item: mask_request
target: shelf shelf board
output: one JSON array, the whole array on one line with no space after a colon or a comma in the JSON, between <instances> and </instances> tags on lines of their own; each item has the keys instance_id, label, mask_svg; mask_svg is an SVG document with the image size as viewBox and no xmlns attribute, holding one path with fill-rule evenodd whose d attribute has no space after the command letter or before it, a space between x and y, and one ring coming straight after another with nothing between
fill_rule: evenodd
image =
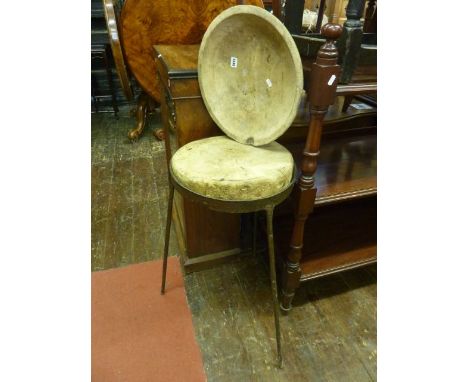
<instances>
[{"instance_id":1,"label":"shelf shelf board","mask_svg":"<svg viewBox=\"0 0 468 382\"><path fill-rule=\"evenodd\" d=\"M317 190L316 205L328 204L377 194L377 145L376 134L369 133L346 136L341 136L330 139L324 139L321 147L315 179ZM299 142L285 145L292 153L297 167L300 168L304 143Z\"/></svg>"},{"instance_id":2,"label":"shelf shelf board","mask_svg":"<svg viewBox=\"0 0 468 382\"><path fill-rule=\"evenodd\" d=\"M307 220L304 231L303 255L300 263L302 271L301 282L338 272L363 266L377 261L377 202L375 196L349 202L316 208ZM275 234L277 247L280 255L286 260L288 254L293 225L293 217L289 215L275 216Z\"/></svg>"},{"instance_id":3,"label":"shelf shelf board","mask_svg":"<svg viewBox=\"0 0 468 382\"><path fill-rule=\"evenodd\" d=\"M348 270L375 263L377 260L377 245L369 245L371 246L351 250L347 252L334 254L324 257L306 259L301 265L302 272L301 281L306 281L346 270Z\"/></svg>"}]
</instances>

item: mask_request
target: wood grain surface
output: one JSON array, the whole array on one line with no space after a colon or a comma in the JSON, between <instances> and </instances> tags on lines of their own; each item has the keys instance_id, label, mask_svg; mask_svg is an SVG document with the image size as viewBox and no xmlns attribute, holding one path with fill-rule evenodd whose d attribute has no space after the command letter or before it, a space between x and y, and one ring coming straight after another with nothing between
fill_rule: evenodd
<instances>
[{"instance_id":1,"label":"wood grain surface","mask_svg":"<svg viewBox=\"0 0 468 382\"><path fill-rule=\"evenodd\" d=\"M201 96L197 78L192 76L196 71L199 45L158 45L154 47L158 73L161 94L166 94L172 101L165 97L161 103L161 118L167 132L166 139L166 153L169 146L172 152L192 141L213 136L222 135L221 131L212 120L207 111ZM236 214L228 214L210 210L201 204L183 198L176 193L175 210L175 229L181 251L182 261L186 271L202 268L213 261L212 255L215 253L223 258L230 257L240 252L240 217ZM168 152L167 161L172 155ZM181 78L180 73L185 73ZM173 124L174 128L169 127ZM220 260L219 256L216 261Z\"/></svg>"},{"instance_id":2,"label":"wood grain surface","mask_svg":"<svg viewBox=\"0 0 468 382\"><path fill-rule=\"evenodd\" d=\"M160 93L157 82L156 67L153 56L153 45L162 44L176 45L181 44L197 44L201 42L204 33L213 19L222 11L237 4L236 0L197 0L193 1L149 0L126 0L121 13L122 37L122 42L127 63L141 87L158 102L160 101ZM263 7L262 0L250 0L245 3Z\"/></svg>"},{"instance_id":3,"label":"wood grain surface","mask_svg":"<svg viewBox=\"0 0 468 382\"><path fill-rule=\"evenodd\" d=\"M215 122L226 135L240 143L258 146L269 144L283 134L290 126L295 117L303 90L303 73L300 56L293 39L282 23L270 13L255 6L239 6L226 11L212 22L207 30L200 46L198 66L200 89L208 111Z\"/></svg>"}]
</instances>

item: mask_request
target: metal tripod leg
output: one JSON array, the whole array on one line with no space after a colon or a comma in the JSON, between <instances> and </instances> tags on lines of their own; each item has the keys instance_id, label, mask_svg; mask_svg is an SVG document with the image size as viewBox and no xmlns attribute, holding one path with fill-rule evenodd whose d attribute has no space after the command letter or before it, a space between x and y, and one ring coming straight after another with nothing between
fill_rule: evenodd
<instances>
[{"instance_id":1,"label":"metal tripod leg","mask_svg":"<svg viewBox=\"0 0 468 382\"><path fill-rule=\"evenodd\" d=\"M274 248L273 225L273 206L268 206L266 210L267 216L268 249L269 255L270 276L273 301L275 323L276 335L278 362L280 369L283 365L282 355L281 348L281 338L279 318L279 307L277 289L276 274L275 259Z\"/></svg>"},{"instance_id":2,"label":"metal tripod leg","mask_svg":"<svg viewBox=\"0 0 468 382\"><path fill-rule=\"evenodd\" d=\"M165 234L165 238L163 263L162 278L161 290L161 294L164 294L165 290L166 275L168 254L170 237L170 233L172 217L172 212L174 192L174 187L171 181L169 181L169 193L167 213L166 227Z\"/></svg>"},{"instance_id":3,"label":"metal tripod leg","mask_svg":"<svg viewBox=\"0 0 468 382\"><path fill-rule=\"evenodd\" d=\"M253 226L252 245L252 249L253 255L255 258L256 252L256 248L257 230L257 213L256 210L253 214Z\"/></svg>"}]
</instances>

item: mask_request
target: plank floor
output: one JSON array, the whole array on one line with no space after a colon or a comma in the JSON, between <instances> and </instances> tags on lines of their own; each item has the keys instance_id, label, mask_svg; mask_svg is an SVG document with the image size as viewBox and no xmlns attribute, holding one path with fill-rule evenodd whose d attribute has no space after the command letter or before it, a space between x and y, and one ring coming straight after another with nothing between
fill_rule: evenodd
<instances>
[{"instance_id":1,"label":"plank floor","mask_svg":"<svg viewBox=\"0 0 468 382\"><path fill-rule=\"evenodd\" d=\"M164 144L153 137L151 129L147 129L137 143L131 143L127 138L127 131L134 127L135 118L123 115L117 120L110 114L92 114L92 266L93 271L106 269L161 258L164 244L165 212L167 208L168 186ZM155 126L158 121L157 116L150 116L150 126ZM175 253L175 240L171 240L173 246L170 253Z\"/></svg>"},{"instance_id":2,"label":"plank floor","mask_svg":"<svg viewBox=\"0 0 468 382\"><path fill-rule=\"evenodd\" d=\"M208 381L376 381L376 355L377 268L373 266L331 276L304 284L300 287L294 301L294 308L289 314L281 317L285 368L278 370L275 366L275 337L267 263L261 252L256 257L246 255L230 263L207 270L185 275L188 302L191 309L197 340L201 348ZM102 270L155 259L162 257L167 193L167 172L164 155L164 145L152 136L151 131L159 122L157 116L151 116L150 127L138 142L132 145L126 138L127 131L134 126L135 120L122 114L118 121L110 114L92 115L92 270ZM171 255L178 253L173 235L170 250Z\"/></svg>"}]
</instances>

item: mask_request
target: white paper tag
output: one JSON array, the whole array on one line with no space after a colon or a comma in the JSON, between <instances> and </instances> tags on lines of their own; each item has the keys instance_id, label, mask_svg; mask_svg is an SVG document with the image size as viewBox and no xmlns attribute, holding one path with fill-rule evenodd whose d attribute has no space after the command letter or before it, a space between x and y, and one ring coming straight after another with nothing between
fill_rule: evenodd
<instances>
[{"instance_id":1,"label":"white paper tag","mask_svg":"<svg viewBox=\"0 0 468 382\"><path fill-rule=\"evenodd\" d=\"M272 86L272 81L268 78L267 77L266 82L267 85L270 89Z\"/></svg>"},{"instance_id":2,"label":"white paper tag","mask_svg":"<svg viewBox=\"0 0 468 382\"><path fill-rule=\"evenodd\" d=\"M237 57L231 57L230 64L231 67L233 68L237 68L237 61L238 63Z\"/></svg>"},{"instance_id":3,"label":"white paper tag","mask_svg":"<svg viewBox=\"0 0 468 382\"><path fill-rule=\"evenodd\" d=\"M336 78L336 75L333 74L330 78L328 82L328 85L331 86L334 82Z\"/></svg>"}]
</instances>

